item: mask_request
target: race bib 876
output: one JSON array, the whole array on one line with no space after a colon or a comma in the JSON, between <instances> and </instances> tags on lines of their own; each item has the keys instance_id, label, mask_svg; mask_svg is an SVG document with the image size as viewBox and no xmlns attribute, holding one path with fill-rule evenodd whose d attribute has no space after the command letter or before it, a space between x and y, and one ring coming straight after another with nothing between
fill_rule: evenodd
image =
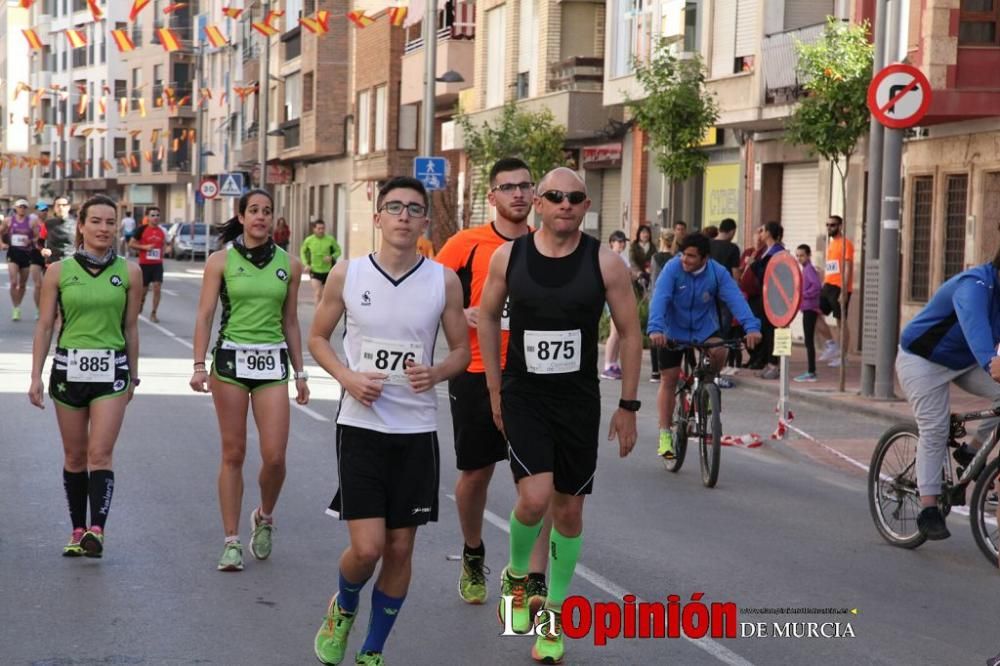
<instances>
[{"instance_id":1,"label":"race bib 876","mask_svg":"<svg viewBox=\"0 0 1000 666\"><path fill-rule=\"evenodd\" d=\"M384 384L409 385L409 381L405 373L405 369L409 360L418 365L423 363L423 345L419 342L390 340L362 337L361 354L359 368L360 372L376 372L388 375Z\"/></svg>"},{"instance_id":2,"label":"race bib 876","mask_svg":"<svg viewBox=\"0 0 1000 666\"><path fill-rule=\"evenodd\" d=\"M535 374L558 374L575 372L579 371L581 362L581 331L577 329L564 331L546 331L524 330L524 349L527 372Z\"/></svg>"}]
</instances>

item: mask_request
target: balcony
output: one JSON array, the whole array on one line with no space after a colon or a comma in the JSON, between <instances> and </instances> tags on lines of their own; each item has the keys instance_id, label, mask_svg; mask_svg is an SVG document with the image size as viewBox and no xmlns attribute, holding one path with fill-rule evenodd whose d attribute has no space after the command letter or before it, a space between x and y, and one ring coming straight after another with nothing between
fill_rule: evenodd
<instances>
[{"instance_id":1,"label":"balcony","mask_svg":"<svg viewBox=\"0 0 1000 666\"><path fill-rule=\"evenodd\" d=\"M819 24L767 36L763 39L761 47L764 82L764 103L768 105L782 105L793 104L804 95L803 81L798 70L798 60L796 48L797 43L812 44L819 40L824 30L824 24Z\"/></svg>"},{"instance_id":2,"label":"balcony","mask_svg":"<svg viewBox=\"0 0 1000 666\"><path fill-rule=\"evenodd\" d=\"M602 91L604 79L604 62L602 58L575 56L550 66L550 87L557 91L573 91L577 90L594 91Z\"/></svg>"},{"instance_id":3,"label":"balcony","mask_svg":"<svg viewBox=\"0 0 1000 666\"><path fill-rule=\"evenodd\" d=\"M556 122L566 127L566 138L567 142L584 140L600 136L615 112L603 106L603 92L599 90L565 90L516 101L518 108L525 111L538 112L546 109L551 112ZM485 122L494 122L499 116L503 107L495 107L490 109L469 114L469 118L473 125L480 125ZM462 145L461 137L456 137L456 148Z\"/></svg>"},{"instance_id":4,"label":"balcony","mask_svg":"<svg viewBox=\"0 0 1000 666\"><path fill-rule=\"evenodd\" d=\"M452 29L446 27L439 30L436 54L436 73L438 77L450 70L459 73L465 81L458 83L437 83L435 89L436 107L446 107L452 105L457 101L459 92L472 86L474 77L475 43L472 39L452 39ZM402 60L401 91L400 105L418 103L423 100L423 88L425 61L422 39L407 44Z\"/></svg>"}]
</instances>

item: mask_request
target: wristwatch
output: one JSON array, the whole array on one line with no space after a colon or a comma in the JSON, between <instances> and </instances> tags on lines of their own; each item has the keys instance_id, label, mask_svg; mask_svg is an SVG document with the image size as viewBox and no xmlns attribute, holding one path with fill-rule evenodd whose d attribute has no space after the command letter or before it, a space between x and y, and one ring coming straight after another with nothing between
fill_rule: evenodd
<instances>
[{"instance_id":1,"label":"wristwatch","mask_svg":"<svg viewBox=\"0 0 1000 666\"><path fill-rule=\"evenodd\" d=\"M137 377L136 378L132 378L131 382L133 386L137 387L141 384L141 379Z\"/></svg>"},{"instance_id":2,"label":"wristwatch","mask_svg":"<svg viewBox=\"0 0 1000 666\"><path fill-rule=\"evenodd\" d=\"M294 373L294 380L309 380L309 374L307 370L302 370L302 371Z\"/></svg>"},{"instance_id":3,"label":"wristwatch","mask_svg":"<svg viewBox=\"0 0 1000 666\"><path fill-rule=\"evenodd\" d=\"M641 401L637 400L628 400L620 399L619 404L619 408L627 411L634 412L638 412L641 407Z\"/></svg>"}]
</instances>

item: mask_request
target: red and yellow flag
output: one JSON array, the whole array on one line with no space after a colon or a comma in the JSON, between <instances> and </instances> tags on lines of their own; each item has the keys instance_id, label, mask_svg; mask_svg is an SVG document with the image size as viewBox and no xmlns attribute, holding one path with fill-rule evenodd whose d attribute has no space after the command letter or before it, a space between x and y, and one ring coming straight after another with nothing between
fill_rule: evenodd
<instances>
[{"instance_id":1,"label":"red and yellow flag","mask_svg":"<svg viewBox=\"0 0 1000 666\"><path fill-rule=\"evenodd\" d=\"M22 32L28 43L30 50L42 50L43 45L35 29L22 29Z\"/></svg>"},{"instance_id":2,"label":"red and yellow flag","mask_svg":"<svg viewBox=\"0 0 1000 666\"><path fill-rule=\"evenodd\" d=\"M388 8L388 17L389 15L391 25L398 27L402 26L408 11L407 6L393 6Z\"/></svg>"},{"instance_id":3,"label":"red and yellow flag","mask_svg":"<svg viewBox=\"0 0 1000 666\"><path fill-rule=\"evenodd\" d=\"M359 28L364 28L374 23L374 19L366 15L363 10L355 10L347 13L347 18Z\"/></svg>"},{"instance_id":4,"label":"red and yellow flag","mask_svg":"<svg viewBox=\"0 0 1000 666\"><path fill-rule=\"evenodd\" d=\"M118 99L119 111L119 117L123 119L127 116L128 110L128 100L125 96Z\"/></svg>"},{"instance_id":5,"label":"red and yellow flag","mask_svg":"<svg viewBox=\"0 0 1000 666\"><path fill-rule=\"evenodd\" d=\"M89 96L86 92L80 95L80 101L78 105L78 115L82 117L86 114L88 102L89 102Z\"/></svg>"},{"instance_id":6,"label":"red and yellow flag","mask_svg":"<svg viewBox=\"0 0 1000 666\"><path fill-rule=\"evenodd\" d=\"M153 159L152 151L148 150L144 151L143 150L143 155L147 163L152 163Z\"/></svg>"},{"instance_id":7,"label":"red and yellow flag","mask_svg":"<svg viewBox=\"0 0 1000 666\"><path fill-rule=\"evenodd\" d=\"M223 35L218 27L213 25L204 27L204 34L207 41L215 48L220 48L226 45L228 42L227 38Z\"/></svg>"},{"instance_id":8,"label":"red and yellow flag","mask_svg":"<svg viewBox=\"0 0 1000 666\"><path fill-rule=\"evenodd\" d=\"M107 159L103 159L101 160L101 164L102 168L106 171L110 171L113 170L113 164L109 161Z\"/></svg>"},{"instance_id":9,"label":"red and yellow flag","mask_svg":"<svg viewBox=\"0 0 1000 666\"><path fill-rule=\"evenodd\" d=\"M230 18L235 19L239 19L244 10L239 8L229 7L223 7L222 11L224 15Z\"/></svg>"},{"instance_id":10,"label":"red and yellow flag","mask_svg":"<svg viewBox=\"0 0 1000 666\"><path fill-rule=\"evenodd\" d=\"M278 34L279 30L276 28L265 22L252 22L252 28L267 37L269 37Z\"/></svg>"},{"instance_id":11,"label":"red and yellow flag","mask_svg":"<svg viewBox=\"0 0 1000 666\"><path fill-rule=\"evenodd\" d=\"M151 0L134 0L129 16L129 21L134 23L138 15L144 8L150 4Z\"/></svg>"},{"instance_id":12,"label":"red and yellow flag","mask_svg":"<svg viewBox=\"0 0 1000 666\"><path fill-rule=\"evenodd\" d=\"M30 8L34 2L34 0L20 0L19 4L21 8L27 9L31 9Z\"/></svg>"},{"instance_id":13,"label":"red and yellow flag","mask_svg":"<svg viewBox=\"0 0 1000 666\"><path fill-rule=\"evenodd\" d=\"M129 165L131 169L135 170L139 168L139 161L135 154L130 154L128 159Z\"/></svg>"},{"instance_id":14,"label":"red and yellow flag","mask_svg":"<svg viewBox=\"0 0 1000 666\"><path fill-rule=\"evenodd\" d=\"M146 111L145 102L144 98L139 98L137 101L139 107L140 117L146 117L147 113Z\"/></svg>"},{"instance_id":15,"label":"red and yellow flag","mask_svg":"<svg viewBox=\"0 0 1000 666\"><path fill-rule=\"evenodd\" d=\"M183 8L187 6L187 3L174 3L167 6L163 9L163 14L168 15Z\"/></svg>"},{"instance_id":16,"label":"red and yellow flag","mask_svg":"<svg viewBox=\"0 0 1000 666\"><path fill-rule=\"evenodd\" d=\"M130 37L125 29L116 29L111 31L111 34L118 49L122 53L133 51L135 47L134 41Z\"/></svg>"},{"instance_id":17,"label":"red and yellow flag","mask_svg":"<svg viewBox=\"0 0 1000 666\"><path fill-rule=\"evenodd\" d=\"M102 10L98 4L96 0L87 0L87 5L90 12L95 22L102 20L104 15Z\"/></svg>"},{"instance_id":18,"label":"red and yellow flag","mask_svg":"<svg viewBox=\"0 0 1000 666\"><path fill-rule=\"evenodd\" d=\"M169 28L161 28L156 30L162 45L166 52L173 52L179 50L181 47L181 42L175 31Z\"/></svg>"},{"instance_id":19,"label":"red and yellow flag","mask_svg":"<svg viewBox=\"0 0 1000 666\"><path fill-rule=\"evenodd\" d=\"M85 32L83 30L71 29L67 29L65 32L67 39L72 49L80 48L86 46L88 42L87 41Z\"/></svg>"},{"instance_id":20,"label":"red and yellow flag","mask_svg":"<svg viewBox=\"0 0 1000 666\"><path fill-rule=\"evenodd\" d=\"M299 24L311 32L318 35L326 34L329 30L329 12L325 10L320 10L312 17L304 17L299 19Z\"/></svg>"}]
</instances>

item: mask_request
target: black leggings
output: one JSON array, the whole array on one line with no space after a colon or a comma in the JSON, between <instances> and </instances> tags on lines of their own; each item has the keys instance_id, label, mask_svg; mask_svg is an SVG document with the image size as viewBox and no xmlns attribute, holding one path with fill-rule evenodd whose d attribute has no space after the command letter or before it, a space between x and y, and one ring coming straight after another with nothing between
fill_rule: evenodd
<instances>
[{"instance_id":1,"label":"black leggings","mask_svg":"<svg viewBox=\"0 0 1000 666\"><path fill-rule=\"evenodd\" d=\"M657 376L659 372L659 356L657 348L651 346L649 350L651 359L652 373Z\"/></svg>"},{"instance_id":2,"label":"black leggings","mask_svg":"<svg viewBox=\"0 0 1000 666\"><path fill-rule=\"evenodd\" d=\"M803 317L804 340L807 354L808 372L814 374L816 371L816 359L814 339L818 314L816 311L802 311Z\"/></svg>"}]
</instances>

